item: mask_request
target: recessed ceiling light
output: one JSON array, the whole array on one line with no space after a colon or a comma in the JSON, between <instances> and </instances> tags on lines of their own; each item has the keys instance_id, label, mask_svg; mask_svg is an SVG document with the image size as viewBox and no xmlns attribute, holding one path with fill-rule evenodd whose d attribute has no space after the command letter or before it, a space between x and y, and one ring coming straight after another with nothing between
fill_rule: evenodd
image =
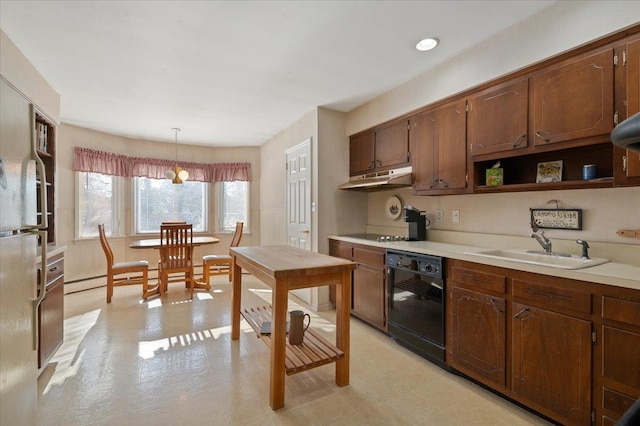
<instances>
[{"instance_id":1,"label":"recessed ceiling light","mask_svg":"<svg viewBox=\"0 0 640 426\"><path fill-rule=\"evenodd\" d=\"M439 43L439 39L434 37L429 37L431 38L426 38L417 43L416 48L417 50L422 51L427 51L432 49L436 47Z\"/></svg>"}]
</instances>

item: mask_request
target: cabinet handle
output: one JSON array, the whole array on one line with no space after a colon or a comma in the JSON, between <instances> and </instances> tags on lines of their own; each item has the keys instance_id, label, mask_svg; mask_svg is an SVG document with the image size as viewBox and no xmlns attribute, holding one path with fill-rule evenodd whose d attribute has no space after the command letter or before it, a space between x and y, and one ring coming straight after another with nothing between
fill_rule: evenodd
<instances>
[{"instance_id":1,"label":"cabinet handle","mask_svg":"<svg viewBox=\"0 0 640 426\"><path fill-rule=\"evenodd\" d=\"M438 179L439 182L442 183L442 184L444 188L448 188L448 183L447 183L443 180L442 179Z\"/></svg>"},{"instance_id":2,"label":"cabinet handle","mask_svg":"<svg viewBox=\"0 0 640 426\"><path fill-rule=\"evenodd\" d=\"M526 133L523 133L515 138L512 144L512 148L515 148L520 142L525 136L526 138Z\"/></svg>"},{"instance_id":3,"label":"cabinet handle","mask_svg":"<svg viewBox=\"0 0 640 426\"><path fill-rule=\"evenodd\" d=\"M438 179L433 179L431 182L429 187L430 189L435 187L437 185L438 181Z\"/></svg>"},{"instance_id":4,"label":"cabinet handle","mask_svg":"<svg viewBox=\"0 0 640 426\"><path fill-rule=\"evenodd\" d=\"M514 315L514 318L516 318L525 312L529 311L529 307L525 308L520 311Z\"/></svg>"},{"instance_id":5,"label":"cabinet handle","mask_svg":"<svg viewBox=\"0 0 640 426\"><path fill-rule=\"evenodd\" d=\"M490 301L495 310L500 313L504 313L504 309L498 306L494 298L490 298Z\"/></svg>"},{"instance_id":6,"label":"cabinet handle","mask_svg":"<svg viewBox=\"0 0 640 426\"><path fill-rule=\"evenodd\" d=\"M51 268L47 271L50 273L56 272L55 271L59 268L56 266Z\"/></svg>"},{"instance_id":7,"label":"cabinet handle","mask_svg":"<svg viewBox=\"0 0 640 426\"><path fill-rule=\"evenodd\" d=\"M546 142L550 142L551 140L550 138L544 135L544 132L538 131L536 131L535 134L538 137L542 139Z\"/></svg>"}]
</instances>

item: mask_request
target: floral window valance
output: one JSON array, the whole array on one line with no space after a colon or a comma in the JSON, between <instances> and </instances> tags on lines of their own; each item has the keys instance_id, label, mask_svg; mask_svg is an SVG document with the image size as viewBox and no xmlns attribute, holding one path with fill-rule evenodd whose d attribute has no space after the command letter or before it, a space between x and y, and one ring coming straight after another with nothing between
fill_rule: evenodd
<instances>
[{"instance_id":1,"label":"floral window valance","mask_svg":"<svg viewBox=\"0 0 640 426\"><path fill-rule=\"evenodd\" d=\"M174 166L176 161L172 160L132 157L122 155L79 147L75 147L73 167L73 171L93 172L126 177L146 177L158 179L164 179L166 170ZM189 172L189 180L205 182L236 181L251 181L251 163L215 163L209 164L205 163L185 162L180 161L178 165Z\"/></svg>"}]
</instances>

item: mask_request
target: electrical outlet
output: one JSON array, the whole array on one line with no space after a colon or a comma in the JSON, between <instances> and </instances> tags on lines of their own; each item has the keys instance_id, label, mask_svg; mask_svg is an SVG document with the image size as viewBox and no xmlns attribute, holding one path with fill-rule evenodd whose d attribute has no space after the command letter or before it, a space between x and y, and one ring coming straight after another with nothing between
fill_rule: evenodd
<instances>
[{"instance_id":1,"label":"electrical outlet","mask_svg":"<svg viewBox=\"0 0 640 426\"><path fill-rule=\"evenodd\" d=\"M460 210L455 209L455 210L452 211L452 221L455 223L459 223L460 219Z\"/></svg>"},{"instance_id":2,"label":"electrical outlet","mask_svg":"<svg viewBox=\"0 0 640 426\"><path fill-rule=\"evenodd\" d=\"M441 223L443 222L443 218L444 214L442 209L438 209L440 210L436 210L436 221L437 223Z\"/></svg>"}]
</instances>

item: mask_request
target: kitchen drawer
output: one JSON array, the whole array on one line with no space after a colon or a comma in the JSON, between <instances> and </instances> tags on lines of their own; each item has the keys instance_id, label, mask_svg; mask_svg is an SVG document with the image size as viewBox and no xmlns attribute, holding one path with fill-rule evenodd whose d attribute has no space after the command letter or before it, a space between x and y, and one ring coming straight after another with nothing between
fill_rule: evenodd
<instances>
[{"instance_id":1,"label":"kitchen drawer","mask_svg":"<svg viewBox=\"0 0 640 426\"><path fill-rule=\"evenodd\" d=\"M452 278L456 283L465 285L472 288L479 288L501 293L505 293L506 280L506 276L491 273L484 271L457 266L452 267Z\"/></svg>"},{"instance_id":2,"label":"kitchen drawer","mask_svg":"<svg viewBox=\"0 0 640 426\"><path fill-rule=\"evenodd\" d=\"M48 286L59 278L64 274L64 259L61 255L57 255L52 258L48 259L47 266L47 286Z\"/></svg>"},{"instance_id":3,"label":"kitchen drawer","mask_svg":"<svg viewBox=\"0 0 640 426\"><path fill-rule=\"evenodd\" d=\"M592 312L591 294L570 289L544 285L537 283L514 279L513 282L513 296L531 301L543 303L547 307L555 306L556 307L565 308L588 314Z\"/></svg>"},{"instance_id":4,"label":"kitchen drawer","mask_svg":"<svg viewBox=\"0 0 640 426\"><path fill-rule=\"evenodd\" d=\"M603 387L603 407L615 413L620 417L635 403L636 399L632 397L610 389Z\"/></svg>"},{"instance_id":5,"label":"kitchen drawer","mask_svg":"<svg viewBox=\"0 0 640 426\"><path fill-rule=\"evenodd\" d=\"M351 244L346 243L332 240L330 243L330 256L338 257L350 260L352 259L352 255L353 247Z\"/></svg>"},{"instance_id":6,"label":"kitchen drawer","mask_svg":"<svg viewBox=\"0 0 640 426\"><path fill-rule=\"evenodd\" d=\"M631 301L607 296L603 296L602 301L602 315L604 319L608 319L640 327L640 302Z\"/></svg>"},{"instance_id":7,"label":"kitchen drawer","mask_svg":"<svg viewBox=\"0 0 640 426\"><path fill-rule=\"evenodd\" d=\"M603 342L602 347L603 355L602 374L606 378L631 387L635 389L640 389L640 364L638 361L640 358L640 333L637 333L603 325L602 330Z\"/></svg>"},{"instance_id":8,"label":"kitchen drawer","mask_svg":"<svg viewBox=\"0 0 640 426\"><path fill-rule=\"evenodd\" d=\"M359 247L353 247L353 261L355 262L367 264L375 266L385 266L385 250L378 251L371 249L366 249Z\"/></svg>"}]
</instances>

